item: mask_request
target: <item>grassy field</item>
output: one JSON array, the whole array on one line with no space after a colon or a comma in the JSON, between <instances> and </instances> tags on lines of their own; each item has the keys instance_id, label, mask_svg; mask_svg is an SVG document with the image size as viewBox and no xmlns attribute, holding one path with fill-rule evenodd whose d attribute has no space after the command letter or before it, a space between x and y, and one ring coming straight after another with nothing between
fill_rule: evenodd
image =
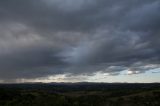
<instances>
[{"instance_id":1,"label":"grassy field","mask_svg":"<svg viewBox=\"0 0 160 106\"><path fill-rule=\"evenodd\" d=\"M160 85L159 83L149 84L123 84L118 83L116 84L94 83L77 83L73 84L69 83L52 83L50 84L1 84L0 87L0 106L160 106Z\"/></svg>"}]
</instances>

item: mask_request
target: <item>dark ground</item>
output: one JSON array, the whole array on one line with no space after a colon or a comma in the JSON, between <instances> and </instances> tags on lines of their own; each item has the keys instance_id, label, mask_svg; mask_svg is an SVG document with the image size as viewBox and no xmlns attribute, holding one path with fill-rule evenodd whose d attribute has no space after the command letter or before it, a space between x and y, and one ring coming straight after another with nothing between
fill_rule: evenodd
<instances>
[{"instance_id":1,"label":"dark ground","mask_svg":"<svg viewBox=\"0 0 160 106\"><path fill-rule=\"evenodd\" d=\"M0 84L0 106L160 106L160 83L152 83L148 84L142 83L131 83L133 84L127 83L53 83L47 84L37 83L31 84L27 83L29 84Z\"/></svg>"}]
</instances>

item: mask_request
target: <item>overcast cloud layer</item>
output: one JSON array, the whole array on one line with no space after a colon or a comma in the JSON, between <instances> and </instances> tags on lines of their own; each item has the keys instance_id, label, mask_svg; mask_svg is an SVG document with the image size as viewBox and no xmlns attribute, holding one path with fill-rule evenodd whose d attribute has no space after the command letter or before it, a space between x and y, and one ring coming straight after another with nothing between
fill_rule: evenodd
<instances>
[{"instance_id":1,"label":"overcast cloud layer","mask_svg":"<svg viewBox=\"0 0 160 106\"><path fill-rule=\"evenodd\" d=\"M91 75L96 72L100 71L112 75L117 75L124 70L128 70L134 74L143 73L151 69L159 68L160 60L160 1L158 0L37 0L1 0L0 3L0 79L5 80L26 78L24 79L33 79L53 75L70 73L72 75L79 75L84 74Z\"/></svg>"}]
</instances>

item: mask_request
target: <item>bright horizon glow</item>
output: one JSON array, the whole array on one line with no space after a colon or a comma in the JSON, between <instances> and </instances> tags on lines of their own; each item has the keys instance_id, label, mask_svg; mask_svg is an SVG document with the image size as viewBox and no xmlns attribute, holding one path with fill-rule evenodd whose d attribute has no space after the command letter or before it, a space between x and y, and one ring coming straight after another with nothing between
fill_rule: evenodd
<instances>
[{"instance_id":1,"label":"bright horizon glow","mask_svg":"<svg viewBox=\"0 0 160 106\"><path fill-rule=\"evenodd\" d=\"M155 83L160 83L160 78L159 80L160 73L160 69L158 69L160 68L148 71L145 73L138 74L130 72L126 71L128 70L121 72L121 74L117 76L118 75L112 76L107 73L103 73L99 72L96 73L92 76L83 75L73 76L67 76L70 74L61 74L53 76L43 77L45 78L29 79L20 79L16 80L16 83L31 83L29 82L37 83L41 82L42 83L50 83L54 82L59 83L63 82L64 83L72 83L83 82L87 82L104 83L153 83L157 82ZM13 83L11 82L5 82L1 80L0 79L0 83ZM84 79L85 80L80 80L80 79ZM157 73L154 73L155 72Z\"/></svg>"}]
</instances>

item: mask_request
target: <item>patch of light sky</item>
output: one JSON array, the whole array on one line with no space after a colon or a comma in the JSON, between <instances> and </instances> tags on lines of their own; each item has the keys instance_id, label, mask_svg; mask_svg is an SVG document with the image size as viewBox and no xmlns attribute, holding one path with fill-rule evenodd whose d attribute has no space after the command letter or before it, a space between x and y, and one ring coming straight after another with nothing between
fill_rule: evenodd
<instances>
[{"instance_id":1,"label":"patch of light sky","mask_svg":"<svg viewBox=\"0 0 160 106\"><path fill-rule=\"evenodd\" d=\"M53 76L43 77L45 78L29 79L20 79L15 81L19 83L28 82L41 82L45 83L56 82L69 82L73 83L78 82L101 82L112 83L117 82L124 83L128 82L126 83L145 83L160 82L160 77L159 79L160 73L160 68L156 68L158 69L154 69L152 70L144 72L146 73L141 73L135 74L137 73L130 74L132 73L127 70L122 71L119 75L110 75L109 73L105 73L99 72L95 73L93 76L81 75L74 76L67 74L61 74ZM4 81L0 81L2 84L3 82Z\"/></svg>"}]
</instances>

